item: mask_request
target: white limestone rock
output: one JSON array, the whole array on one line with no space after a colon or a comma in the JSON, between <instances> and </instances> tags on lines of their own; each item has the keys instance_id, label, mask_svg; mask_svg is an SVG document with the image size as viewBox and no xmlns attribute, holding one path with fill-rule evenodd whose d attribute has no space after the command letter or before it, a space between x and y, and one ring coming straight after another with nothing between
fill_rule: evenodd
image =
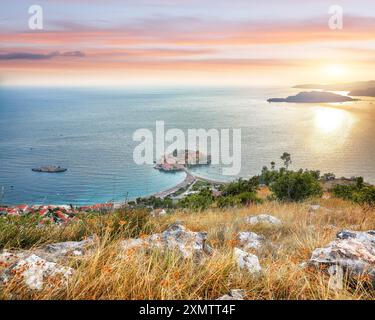
<instances>
[{"instance_id":1,"label":"white limestone rock","mask_svg":"<svg viewBox=\"0 0 375 320\"><path fill-rule=\"evenodd\" d=\"M142 240L144 239L139 238L135 239L131 238L132 239L127 239L122 241L121 244L122 249L125 251L131 250L132 249L136 249L141 247L145 245L147 245L147 241Z\"/></svg>"},{"instance_id":2,"label":"white limestone rock","mask_svg":"<svg viewBox=\"0 0 375 320\"><path fill-rule=\"evenodd\" d=\"M317 211L322 208L320 207L322 206L315 204L314 205L310 205L310 206L309 210L312 211Z\"/></svg>"},{"instance_id":3,"label":"white limestone rock","mask_svg":"<svg viewBox=\"0 0 375 320\"><path fill-rule=\"evenodd\" d=\"M122 241L121 245L122 249L127 250L138 248L150 249L155 248L177 250L181 253L184 258L202 258L205 254L209 254L213 251L206 242L207 238L207 232L193 232L186 229L181 223L175 223L167 228L164 232L156 234L140 239L129 239Z\"/></svg>"},{"instance_id":4,"label":"white limestone rock","mask_svg":"<svg viewBox=\"0 0 375 320\"><path fill-rule=\"evenodd\" d=\"M240 289L233 289L229 291L231 292L227 294L222 296L215 300L244 300L246 296L246 294L244 290Z\"/></svg>"},{"instance_id":5,"label":"white limestone rock","mask_svg":"<svg viewBox=\"0 0 375 320\"><path fill-rule=\"evenodd\" d=\"M259 260L257 256L246 252L238 248L234 248L234 256L237 264L241 269L245 269L246 270L250 273L254 275L257 275L261 273L262 269L260 265Z\"/></svg>"},{"instance_id":6,"label":"white limestone rock","mask_svg":"<svg viewBox=\"0 0 375 320\"><path fill-rule=\"evenodd\" d=\"M155 209L151 211L150 214L153 217L158 217L165 216L167 213L165 209Z\"/></svg>"},{"instance_id":7,"label":"white limestone rock","mask_svg":"<svg viewBox=\"0 0 375 320\"><path fill-rule=\"evenodd\" d=\"M66 286L68 280L73 274L74 270L43 259L34 254L32 254L27 257L21 259L6 270L3 273L0 277L0 281L4 284L8 283L9 281L16 280L22 281L30 290L42 290L46 285L51 286L57 286L59 287Z\"/></svg>"},{"instance_id":8,"label":"white limestone rock","mask_svg":"<svg viewBox=\"0 0 375 320\"><path fill-rule=\"evenodd\" d=\"M81 241L70 241L57 243L49 244L35 251L36 254L50 261L57 262L64 258L82 256L88 253L90 249L93 246L94 242L93 236Z\"/></svg>"},{"instance_id":9,"label":"white limestone rock","mask_svg":"<svg viewBox=\"0 0 375 320\"><path fill-rule=\"evenodd\" d=\"M239 232L236 238L238 242L239 247L245 250L252 249L257 249L261 247L263 243L264 239L264 237L257 234L253 232Z\"/></svg>"},{"instance_id":10,"label":"white limestone rock","mask_svg":"<svg viewBox=\"0 0 375 320\"><path fill-rule=\"evenodd\" d=\"M282 225L282 221L277 218L271 215L265 214L262 214L254 216L249 216L245 218L245 222L248 224L253 225L257 225L261 224L270 226L281 227Z\"/></svg>"},{"instance_id":11,"label":"white limestone rock","mask_svg":"<svg viewBox=\"0 0 375 320\"><path fill-rule=\"evenodd\" d=\"M27 255L27 253L23 251L11 252L13 251L3 250L0 254L0 266L3 267L8 267L21 259L26 257Z\"/></svg>"},{"instance_id":12,"label":"white limestone rock","mask_svg":"<svg viewBox=\"0 0 375 320\"><path fill-rule=\"evenodd\" d=\"M356 276L365 275L369 276L373 283L375 283L375 230L365 232L351 231L345 230L338 233L336 239L323 248L318 248L314 250L308 264L311 266L328 270L332 266L336 266L342 268L342 270L352 276Z\"/></svg>"}]
</instances>

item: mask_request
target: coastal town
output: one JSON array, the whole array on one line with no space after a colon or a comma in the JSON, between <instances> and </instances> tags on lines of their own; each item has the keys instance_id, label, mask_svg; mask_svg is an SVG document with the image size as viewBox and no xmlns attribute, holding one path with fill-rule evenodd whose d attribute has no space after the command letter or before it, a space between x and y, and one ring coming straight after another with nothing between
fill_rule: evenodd
<instances>
[{"instance_id":1,"label":"coastal town","mask_svg":"<svg viewBox=\"0 0 375 320\"><path fill-rule=\"evenodd\" d=\"M89 206L79 206L75 207L71 205L29 205L25 204L14 206L0 206L0 216L35 216L41 219L39 222L42 225L48 223L66 223L75 219L77 214L88 213L107 213L113 210L115 204L111 203L106 203L102 204L97 204Z\"/></svg>"},{"instance_id":2,"label":"coastal town","mask_svg":"<svg viewBox=\"0 0 375 320\"><path fill-rule=\"evenodd\" d=\"M80 206L66 205L30 205L24 204L13 206L5 206L0 204L0 216L30 216L34 215L41 218L40 224L51 223L66 223L75 219L78 214L91 213L98 213L105 214L124 207L137 207L142 206L142 203L147 202L151 199L169 199L175 203L187 196L199 193L202 189L207 188L216 196L220 196L220 187L226 184L224 182L216 181L195 176L185 169L186 177L182 182L172 188L148 196L142 197L132 200L121 202L111 202ZM144 206L152 210L157 209L150 203Z\"/></svg>"}]
</instances>

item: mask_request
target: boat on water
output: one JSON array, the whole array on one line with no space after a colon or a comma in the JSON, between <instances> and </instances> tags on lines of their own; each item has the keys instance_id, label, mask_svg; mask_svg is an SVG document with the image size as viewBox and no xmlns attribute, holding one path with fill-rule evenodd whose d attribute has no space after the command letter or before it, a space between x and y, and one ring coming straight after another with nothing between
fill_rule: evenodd
<instances>
[{"instance_id":1,"label":"boat on water","mask_svg":"<svg viewBox=\"0 0 375 320\"><path fill-rule=\"evenodd\" d=\"M57 173L66 172L67 170L68 169L58 166L44 166L42 167L36 168L32 168L32 171L37 172L53 173Z\"/></svg>"}]
</instances>

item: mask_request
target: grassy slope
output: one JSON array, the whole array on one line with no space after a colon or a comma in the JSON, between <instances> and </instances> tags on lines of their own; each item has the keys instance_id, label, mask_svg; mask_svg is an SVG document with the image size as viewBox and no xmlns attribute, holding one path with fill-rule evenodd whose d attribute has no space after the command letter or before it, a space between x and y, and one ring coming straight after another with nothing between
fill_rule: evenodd
<instances>
[{"instance_id":1,"label":"grassy slope","mask_svg":"<svg viewBox=\"0 0 375 320\"><path fill-rule=\"evenodd\" d=\"M308 259L315 248L324 246L334 238L337 231L342 229L361 230L375 229L375 210L363 208L338 199L321 199L317 201L325 208L314 212L309 212L309 203L293 204L282 204L275 202L269 202L247 208L222 211L214 210L197 213L177 213L169 216L149 219L142 215L136 219L124 214L102 217L94 217L63 227L53 227L47 232L31 226L20 229L11 237L4 235L10 226L2 223L0 245L10 248L73 239L78 239L93 233L97 233L95 251L92 256L71 261L71 265L78 270L66 290L49 289L31 294L18 284L12 284L0 290L0 298L69 299L214 299L234 288L246 289L248 299L375 299L374 293L364 289L359 285L336 292L327 288L327 276L318 272L301 268L300 264ZM199 266L191 261L181 261L176 253L163 254L155 250L151 256L135 252L126 259L119 257L118 242L126 237L163 231L168 225L178 220L183 221L188 228L195 231L208 231L209 241L216 253ZM236 245L235 236L239 231L252 231L265 235L270 242L260 251L256 253L264 270L264 275L256 280L237 268L232 259L232 249ZM246 225L241 221L244 216L268 212L284 221L284 227L279 229L252 227Z\"/></svg>"}]
</instances>

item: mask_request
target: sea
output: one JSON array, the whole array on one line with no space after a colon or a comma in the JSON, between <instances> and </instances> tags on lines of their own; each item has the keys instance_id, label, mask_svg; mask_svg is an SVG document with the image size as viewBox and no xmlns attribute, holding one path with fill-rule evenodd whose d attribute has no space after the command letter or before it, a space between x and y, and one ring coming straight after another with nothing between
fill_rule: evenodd
<instances>
[{"instance_id":1,"label":"sea","mask_svg":"<svg viewBox=\"0 0 375 320\"><path fill-rule=\"evenodd\" d=\"M198 167L191 170L196 175L215 180L230 181L242 177L246 178L257 174L272 161L282 166L280 157L283 152L289 152L292 157L292 169L305 168L335 173L339 177L363 176L369 183L375 183L375 98L364 98L360 101L334 104L305 104L267 103L269 97L284 97L297 93L302 90L284 87L239 87L129 88L7 87L1 86L0 91L0 204L65 204L82 205L127 200L149 195L172 187L186 179L184 172L169 173L161 172L153 168L153 164L139 165L133 161L134 148L141 143L133 140L133 133L140 128L155 132L156 121L164 121L166 130L176 128L185 132L189 129L241 129L241 171L231 177L223 174L224 163ZM57 165L69 169L64 173L53 174L32 172L32 168L46 165Z\"/></svg>"}]
</instances>

